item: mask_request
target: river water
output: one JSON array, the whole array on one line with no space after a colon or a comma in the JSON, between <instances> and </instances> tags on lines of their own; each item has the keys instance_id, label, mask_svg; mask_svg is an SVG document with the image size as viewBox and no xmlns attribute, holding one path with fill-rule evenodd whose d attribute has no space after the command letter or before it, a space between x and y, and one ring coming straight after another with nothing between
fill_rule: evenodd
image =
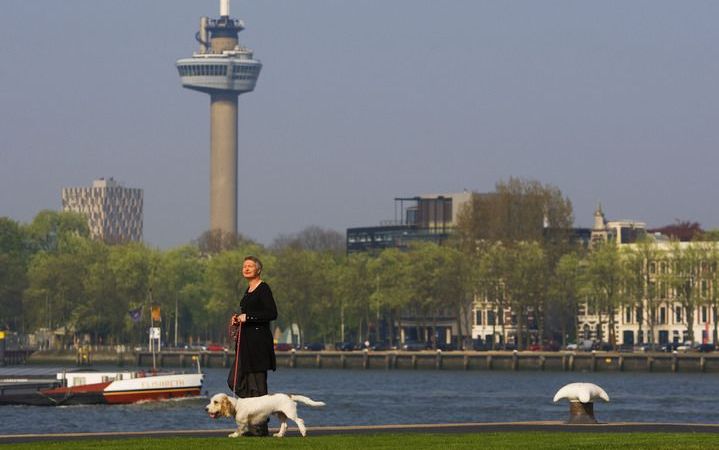
<instances>
[{"instance_id":1,"label":"river water","mask_svg":"<svg viewBox=\"0 0 719 450\"><path fill-rule=\"evenodd\" d=\"M554 404L551 399L559 388L570 382L591 382L602 386L610 396L611 403L595 402L595 414L601 422L635 421L649 422L719 423L719 409L715 406L719 395L719 378L716 374L658 373L601 373L470 371L282 369L268 375L270 392L300 393L328 404L320 410L300 405L299 414L309 426L427 423L490 422L552 420L565 420L568 415L567 403ZM203 409L208 400L199 398L129 405L100 405L53 407L0 406L0 434L34 433L232 428L233 424L229 419L210 420ZM226 382L227 369L207 369L204 390L210 395L219 392L229 392ZM270 426L278 425L273 417Z\"/></svg>"}]
</instances>

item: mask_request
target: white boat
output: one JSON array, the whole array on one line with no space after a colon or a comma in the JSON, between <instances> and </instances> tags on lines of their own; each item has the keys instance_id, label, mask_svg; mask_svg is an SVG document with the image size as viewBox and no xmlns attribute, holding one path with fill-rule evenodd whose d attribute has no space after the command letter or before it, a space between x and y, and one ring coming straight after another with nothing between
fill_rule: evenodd
<instances>
[{"instance_id":1,"label":"white boat","mask_svg":"<svg viewBox=\"0 0 719 450\"><path fill-rule=\"evenodd\" d=\"M182 373L147 371L132 371L104 372L89 370L63 371L55 374L55 379L31 379L23 378L1 380L0 385L0 404L20 404L46 406L85 404L125 404L138 402L200 396L204 377L198 365L198 373Z\"/></svg>"}]
</instances>

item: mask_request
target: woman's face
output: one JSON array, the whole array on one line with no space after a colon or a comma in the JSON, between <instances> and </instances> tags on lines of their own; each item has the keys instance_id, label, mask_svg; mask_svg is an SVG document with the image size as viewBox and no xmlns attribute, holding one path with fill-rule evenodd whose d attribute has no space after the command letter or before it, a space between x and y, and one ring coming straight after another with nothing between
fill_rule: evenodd
<instances>
[{"instance_id":1,"label":"woman's face","mask_svg":"<svg viewBox=\"0 0 719 450\"><path fill-rule=\"evenodd\" d=\"M251 260L246 260L243 264L242 270L242 274L244 278L249 279L257 278L259 276L259 272L257 266L255 262Z\"/></svg>"}]
</instances>

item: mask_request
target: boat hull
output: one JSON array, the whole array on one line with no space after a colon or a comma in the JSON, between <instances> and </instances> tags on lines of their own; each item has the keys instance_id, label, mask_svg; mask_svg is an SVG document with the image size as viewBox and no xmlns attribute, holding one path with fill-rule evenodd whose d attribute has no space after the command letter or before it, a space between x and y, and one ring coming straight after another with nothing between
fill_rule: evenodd
<instances>
[{"instance_id":1,"label":"boat hull","mask_svg":"<svg viewBox=\"0 0 719 450\"><path fill-rule=\"evenodd\" d=\"M72 388L63 388L59 382L45 383L28 383L6 384L0 387L0 405L17 405L50 406L72 405L83 404L96 404L105 403L104 396L102 391L110 383L106 383L99 385L90 385Z\"/></svg>"},{"instance_id":2,"label":"boat hull","mask_svg":"<svg viewBox=\"0 0 719 450\"><path fill-rule=\"evenodd\" d=\"M61 381L38 383L14 383L0 386L0 405L19 405L52 406L100 404L126 404L147 401L151 401L200 396L203 379L203 374L166 374L104 382L71 386L63 386Z\"/></svg>"},{"instance_id":3,"label":"boat hull","mask_svg":"<svg viewBox=\"0 0 719 450\"><path fill-rule=\"evenodd\" d=\"M110 404L127 403L132 403L140 401L169 399L176 398L196 396L200 395L203 378L203 374L168 374L114 381L104 389L105 402Z\"/></svg>"}]
</instances>

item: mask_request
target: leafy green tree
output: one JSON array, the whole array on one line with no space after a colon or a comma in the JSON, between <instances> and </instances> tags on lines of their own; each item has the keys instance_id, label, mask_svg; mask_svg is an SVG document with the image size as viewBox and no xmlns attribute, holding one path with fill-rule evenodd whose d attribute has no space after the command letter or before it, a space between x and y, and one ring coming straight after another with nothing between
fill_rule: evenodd
<instances>
[{"instance_id":1,"label":"leafy green tree","mask_svg":"<svg viewBox=\"0 0 719 450\"><path fill-rule=\"evenodd\" d=\"M28 271L28 287L24 294L24 301L26 328L32 330L42 327L54 329L65 327L65 337L71 330L67 328L73 324L74 309L86 300L85 296L84 281L87 277L93 254L92 241L75 234L66 234L61 236L54 251L41 251L35 254L31 259Z\"/></svg>"},{"instance_id":2,"label":"leafy green tree","mask_svg":"<svg viewBox=\"0 0 719 450\"><path fill-rule=\"evenodd\" d=\"M0 328L17 329L21 326L23 313L22 304L22 294L27 286L27 268L29 255L24 242L26 236L20 224L8 218L0 217Z\"/></svg>"},{"instance_id":3,"label":"leafy green tree","mask_svg":"<svg viewBox=\"0 0 719 450\"><path fill-rule=\"evenodd\" d=\"M411 307L415 316L430 320L427 325L431 328L430 342L435 349L437 342L437 317L444 316L451 310L450 304L447 300L451 294L447 291L454 288L449 280L444 279L448 262L443 248L433 243L424 242L413 244L409 253L410 259L410 278L413 284L413 299Z\"/></svg>"},{"instance_id":4,"label":"leafy green tree","mask_svg":"<svg viewBox=\"0 0 719 450\"><path fill-rule=\"evenodd\" d=\"M58 244L63 237L67 235L74 234L85 238L89 237L89 229L87 223L87 219L83 214L72 212L59 212L47 210L43 210L36 215L33 220L26 228L30 243L34 250L41 250L48 251L55 250Z\"/></svg>"},{"instance_id":5,"label":"leafy green tree","mask_svg":"<svg viewBox=\"0 0 719 450\"><path fill-rule=\"evenodd\" d=\"M125 299L119 296L116 287L115 277L108 263L110 251L107 246L99 242L87 241L87 271L83 283L84 296L75 305L72 311L71 322L77 334L88 334L92 337L92 341L97 344L109 344L125 342L125 319L127 312Z\"/></svg>"},{"instance_id":6,"label":"leafy green tree","mask_svg":"<svg viewBox=\"0 0 719 450\"><path fill-rule=\"evenodd\" d=\"M341 340L337 324L341 323L341 305L340 301L337 297L337 284L339 280L339 272L340 260L331 253L326 251L321 252L313 252L317 261L317 267L318 271L315 290L316 294L312 309L315 316L314 323L312 327L313 333L317 338L325 343L333 343Z\"/></svg>"},{"instance_id":7,"label":"leafy green tree","mask_svg":"<svg viewBox=\"0 0 719 450\"><path fill-rule=\"evenodd\" d=\"M206 265L206 259L201 256L198 247L188 245L169 250L161 254L159 259L156 273L157 281L153 292L155 301L159 303L168 320L164 327L166 334L166 341L175 343L186 342L186 338L210 325L204 302L209 296L204 283L204 276Z\"/></svg>"},{"instance_id":8,"label":"leafy green tree","mask_svg":"<svg viewBox=\"0 0 719 450\"><path fill-rule=\"evenodd\" d=\"M288 326L294 323L298 325L300 332L300 344L304 343L314 339L327 339L327 327L321 323L328 298L332 297L333 288L328 271L328 261L322 257L326 254L291 248L285 248L276 255L276 262L273 271L275 277L273 283L273 290L281 317L282 323Z\"/></svg>"},{"instance_id":9,"label":"leafy green tree","mask_svg":"<svg viewBox=\"0 0 719 450\"><path fill-rule=\"evenodd\" d=\"M402 326L402 315L407 309L413 299L414 291L413 275L410 264L411 259L410 254L394 248L384 250L369 260L367 266L368 287L371 286L371 292L368 298L370 307L376 314L376 329L379 333L379 323L382 318L388 318L387 329L389 333L389 342L393 345L397 343L398 339L394 332L394 322L398 324L400 330ZM375 341L380 340L376 336Z\"/></svg>"},{"instance_id":10,"label":"leafy green tree","mask_svg":"<svg viewBox=\"0 0 719 450\"><path fill-rule=\"evenodd\" d=\"M479 272L478 276L480 297L484 299L491 306L495 318L492 324L493 328L493 337L492 348L496 349L497 342L494 336L501 335L501 342L506 344L505 310L508 306L506 283L506 275L509 269L510 259L507 247L500 242L497 242L487 248L486 252L482 255L479 265ZM499 332L496 330L499 326Z\"/></svg>"},{"instance_id":11,"label":"leafy green tree","mask_svg":"<svg viewBox=\"0 0 719 450\"><path fill-rule=\"evenodd\" d=\"M544 308L544 301L546 297L546 257L542 248L537 242L518 242L508 253L510 260L506 267L505 284L510 306L517 319L517 344L520 349L525 348L524 330L528 313L531 307L535 320L540 320L540 313ZM542 336L542 324L538 323L538 336Z\"/></svg>"},{"instance_id":12,"label":"leafy green tree","mask_svg":"<svg viewBox=\"0 0 719 450\"><path fill-rule=\"evenodd\" d=\"M668 273L664 274L663 278L674 295L675 300L681 304L686 314L688 339L694 340L694 314L697 307L701 302L700 285L700 269L703 258L702 252L694 245L688 245L684 247L677 241L672 241L671 245L671 249L668 255L669 267Z\"/></svg>"},{"instance_id":13,"label":"leafy green tree","mask_svg":"<svg viewBox=\"0 0 719 450\"><path fill-rule=\"evenodd\" d=\"M555 267L550 286L551 297L556 301L556 310L560 316L559 320L562 339L561 343L564 348L567 344L566 339L571 329L574 337L578 329L577 319L578 317L578 308L582 290L581 284L583 277L583 266L582 261L576 252L568 253L561 257L558 263Z\"/></svg>"},{"instance_id":14,"label":"leafy green tree","mask_svg":"<svg viewBox=\"0 0 719 450\"><path fill-rule=\"evenodd\" d=\"M716 242L719 241L719 229L711 229L713 230L708 230L703 233L699 235L695 235L695 240L702 241Z\"/></svg>"},{"instance_id":15,"label":"leafy green tree","mask_svg":"<svg viewBox=\"0 0 719 450\"><path fill-rule=\"evenodd\" d=\"M717 243L713 241L708 244L704 252L704 259L701 271L702 283L706 283L703 292L706 303L711 306L713 327L712 338L712 342L715 344L719 343L718 324L719 315L717 310L719 309L719 247L717 247Z\"/></svg>"},{"instance_id":16,"label":"leafy green tree","mask_svg":"<svg viewBox=\"0 0 719 450\"><path fill-rule=\"evenodd\" d=\"M479 282L478 255L468 255L457 249L453 249L451 255L452 267L449 269L454 271L450 274L456 279L456 290L453 299L457 317L458 339L458 343L462 349L472 348L472 331L474 304L477 292L477 287Z\"/></svg>"},{"instance_id":17,"label":"leafy green tree","mask_svg":"<svg viewBox=\"0 0 719 450\"><path fill-rule=\"evenodd\" d=\"M371 257L366 253L356 253L348 256L342 263L337 266L337 279L335 297L339 301L340 315L340 340L344 342L348 340L346 336L353 334L348 329L356 330L354 334L356 342L363 342L368 336L368 325L366 319L370 313L370 298L375 290L376 283L372 280L376 278L371 276L368 267Z\"/></svg>"},{"instance_id":18,"label":"leafy green tree","mask_svg":"<svg viewBox=\"0 0 719 450\"><path fill-rule=\"evenodd\" d=\"M114 279L119 304L116 306L126 311L122 314L125 325L125 333L130 336L133 343L144 342L150 322L150 307L154 305L153 290L155 283L156 270L158 263L159 253L150 249L141 243L128 243L109 247L108 265ZM132 323L127 312L138 308L142 310L141 323Z\"/></svg>"},{"instance_id":19,"label":"leafy green tree","mask_svg":"<svg viewBox=\"0 0 719 450\"><path fill-rule=\"evenodd\" d=\"M620 251L613 242L599 244L589 255L587 259L586 283L585 288L589 298L594 304L599 316L599 325L601 330L604 315L608 318L609 338L610 345L614 346L616 342L615 327L617 309L626 302L625 290L626 276L626 271L621 259Z\"/></svg>"},{"instance_id":20,"label":"leafy green tree","mask_svg":"<svg viewBox=\"0 0 719 450\"><path fill-rule=\"evenodd\" d=\"M640 336L645 322L649 328L647 335L647 342L652 343L656 342L655 337L655 330L657 323L657 310L659 306L660 300L657 290L656 276L659 253L655 242L648 237L639 241L633 248L625 247L623 260L627 274L627 292L630 302L635 305L638 313L638 323Z\"/></svg>"}]
</instances>

